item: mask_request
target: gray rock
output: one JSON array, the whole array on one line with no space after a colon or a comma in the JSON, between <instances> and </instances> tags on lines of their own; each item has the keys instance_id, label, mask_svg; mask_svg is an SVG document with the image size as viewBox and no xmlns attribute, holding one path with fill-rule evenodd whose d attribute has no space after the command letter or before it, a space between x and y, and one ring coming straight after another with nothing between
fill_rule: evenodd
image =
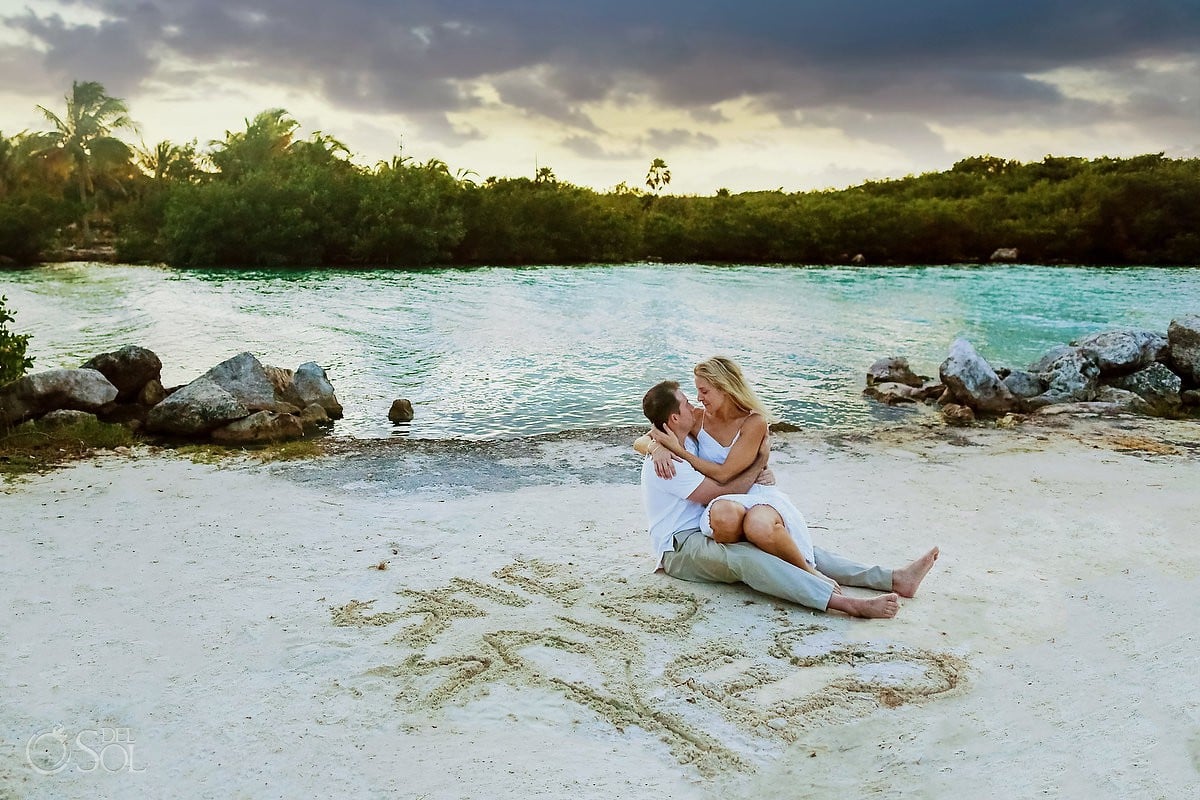
<instances>
[{"instance_id":1,"label":"gray rock","mask_svg":"<svg viewBox=\"0 0 1200 800\"><path fill-rule=\"evenodd\" d=\"M1132 392L1140 397L1157 413L1168 413L1178 408L1181 403L1180 395L1182 384L1181 378L1161 363L1156 363L1129 375L1109 380L1110 386Z\"/></svg>"},{"instance_id":2,"label":"gray rock","mask_svg":"<svg viewBox=\"0 0 1200 800\"><path fill-rule=\"evenodd\" d=\"M1166 358L1168 351L1168 338L1154 331L1130 329L1107 331L1091 335L1071 344L1093 356L1102 376L1126 374Z\"/></svg>"},{"instance_id":3,"label":"gray rock","mask_svg":"<svg viewBox=\"0 0 1200 800\"><path fill-rule=\"evenodd\" d=\"M990 255L990 260L994 262L1015 262L1019 256L1019 252L1017 248L998 248Z\"/></svg>"},{"instance_id":4,"label":"gray rock","mask_svg":"<svg viewBox=\"0 0 1200 800\"><path fill-rule=\"evenodd\" d=\"M1012 409L1015 404L1015 399L986 360L981 357L966 339L959 338L951 345L948 358L940 367L941 380L956 401L977 410L993 413L1002 413Z\"/></svg>"},{"instance_id":5,"label":"gray rock","mask_svg":"<svg viewBox=\"0 0 1200 800\"><path fill-rule=\"evenodd\" d=\"M264 365L264 370L269 381L271 382L276 400L298 409L304 408L307 404L300 395L294 383L294 370L267 365Z\"/></svg>"},{"instance_id":6,"label":"gray rock","mask_svg":"<svg viewBox=\"0 0 1200 800\"><path fill-rule=\"evenodd\" d=\"M1169 359L1176 373L1181 376L1189 387L1200 387L1200 315L1191 314L1171 321L1168 331Z\"/></svg>"},{"instance_id":7,"label":"gray rock","mask_svg":"<svg viewBox=\"0 0 1200 800\"><path fill-rule=\"evenodd\" d=\"M1104 403L1123 408L1132 413L1143 414L1149 414L1153 412L1153 408L1139 395L1131 391L1110 386L1103 386L1098 389L1095 402Z\"/></svg>"},{"instance_id":8,"label":"gray rock","mask_svg":"<svg viewBox=\"0 0 1200 800\"><path fill-rule=\"evenodd\" d=\"M10 425L41 416L56 409L68 409L86 411L96 411L113 402L118 394L117 388L101 373L92 369L54 369L26 376L0 387L0 424Z\"/></svg>"},{"instance_id":9,"label":"gray rock","mask_svg":"<svg viewBox=\"0 0 1200 800\"><path fill-rule=\"evenodd\" d=\"M312 403L317 403L323 407L331 419L340 419L343 415L343 410L334 393L334 389L330 383L324 370L314 362L306 362L298 367L294 374L293 382L301 402L297 405L302 408Z\"/></svg>"},{"instance_id":10,"label":"gray rock","mask_svg":"<svg viewBox=\"0 0 1200 800\"><path fill-rule=\"evenodd\" d=\"M251 443L268 442L302 438L304 432L300 420L292 414L281 414L273 411L261 410L212 431L211 437L214 441L224 443Z\"/></svg>"},{"instance_id":11,"label":"gray rock","mask_svg":"<svg viewBox=\"0 0 1200 800\"><path fill-rule=\"evenodd\" d=\"M116 351L98 354L83 364L81 368L94 369L102 373L118 390L117 402L130 402L135 401L145 385L152 380L160 380L162 364L158 356L150 350L134 345L128 345Z\"/></svg>"},{"instance_id":12,"label":"gray rock","mask_svg":"<svg viewBox=\"0 0 1200 800\"><path fill-rule=\"evenodd\" d=\"M147 429L154 432L183 436L196 436L205 434L234 420L246 417L252 412L229 392L207 377L201 377L174 392L150 410L147 420Z\"/></svg>"},{"instance_id":13,"label":"gray rock","mask_svg":"<svg viewBox=\"0 0 1200 800\"><path fill-rule=\"evenodd\" d=\"M1113 403L1093 401L1085 402L1070 402L1047 406L1039 409L1035 412L1038 416L1078 415L1126 415L1131 413L1129 409L1120 403Z\"/></svg>"},{"instance_id":14,"label":"gray rock","mask_svg":"<svg viewBox=\"0 0 1200 800\"><path fill-rule=\"evenodd\" d=\"M1034 373L1021 370L1012 370L1002 381L1014 397L1025 399L1039 395L1046 390L1046 384L1040 376Z\"/></svg>"},{"instance_id":15,"label":"gray rock","mask_svg":"<svg viewBox=\"0 0 1200 800\"><path fill-rule=\"evenodd\" d=\"M868 368L866 381L868 387L881 383L898 383L916 387L921 387L928 378L916 375L911 369L907 360L902 357L881 358L875 362Z\"/></svg>"},{"instance_id":16,"label":"gray rock","mask_svg":"<svg viewBox=\"0 0 1200 800\"><path fill-rule=\"evenodd\" d=\"M411 421L414 417L414 411L411 402L403 397L394 401L388 413L388 419L397 424Z\"/></svg>"},{"instance_id":17,"label":"gray rock","mask_svg":"<svg viewBox=\"0 0 1200 800\"><path fill-rule=\"evenodd\" d=\"M1077 348L1068 348L1065 353L1055 360L1040 375L1047 385L1047 390L1038 396L1026 399L1024 403L1029 408L1034 409L1057 403L1086 402L1094 400L1097 391L1100 371L1091 354Z\"/></svg>"},{"instance_id":18,"label":"gray rock","mask_svg":"<svg viewBox=\"0 0 1200 800\"><path fill-rule=\"evenodd\" d=\"M893 405L904 402L918 402L924 398L921 389L903 383L891 382L883 382L870 385L864 390L863 394L888 405Z\"/></svg>"},{"instance_id":19,"label":"gray rock","mask_svg":"<svg viewBox=\"0 0 1200 800\"><path fill-rule=\"evenodd\" d=\"M305 429L328 423L331 421L325 409L319 403L312 403L305 408L299 416L300 422Z\"/></svg>"},{"instance_id":20,"label":"gray rock","mask_svg":"<svg viewBox=\"0 0 1200 800\"><path fill-rule=\"evenodd\" d=\"M57 409L46 414L40 420L41 425L45 427L56 428L68 427L80 423L98 421L96 415L84 411L65 409Z\"/></svg>"},{"instance_id":21,"label":"gray rock","mask_svg":"<svg viewBox=\"0 0 1200 800\"><path fill-rule=\"evenodd\" d=\"M165 398L167 394L159 379L152 379L143 386L138 396L138 404L147 408L155 406Z\"/></svg>"},{"instance_id":22,"label":"gray rock","mask_svg":"<svg viewBox=\"0 0 1200 800\"><path fill-rule=\"evenodd\" d=\"M1057 361L1066 355L1076 352L1077 348L1067 345L1056 345L1047 351L1027 368L1027 372L1038 374L1049 371Z\"/></svg>"},{"instance_id":23,"label":"gray rock","mask_svg":"<svg viewBox=\"0 0 1200 800\"><path fill-rule=\"evenodd\" d=\"M278 410L274 384L270 380L262 363L251 353L243 352L211 368L202 377L221 387L250 411L263 410Z\"/></svg>"}]
</instances>

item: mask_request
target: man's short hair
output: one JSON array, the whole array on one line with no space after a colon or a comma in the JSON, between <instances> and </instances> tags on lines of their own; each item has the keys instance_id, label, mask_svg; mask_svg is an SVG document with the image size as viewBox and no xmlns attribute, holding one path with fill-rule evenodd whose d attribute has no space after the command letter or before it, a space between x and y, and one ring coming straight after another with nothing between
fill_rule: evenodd
<instances>
[{"instance_id":1,"label":"man's short hair","mask_svg":"<svg viewBox=\"0 0 1200 800\"><path fill-rule=\"evenodd\" d=\"M677 394L679 382L667 380L655 385L643 396L643 411L645 416L655 427L663 428L670 416L679 410L680 404Z\"/></svg>"}]
</instances>

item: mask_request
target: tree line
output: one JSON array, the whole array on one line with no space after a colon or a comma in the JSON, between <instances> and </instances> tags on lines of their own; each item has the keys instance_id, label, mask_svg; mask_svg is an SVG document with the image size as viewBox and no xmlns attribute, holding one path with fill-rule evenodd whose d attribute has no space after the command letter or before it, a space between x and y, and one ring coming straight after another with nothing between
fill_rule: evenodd
<instances>
[{"instance_id":1,"label":"tree line","mask_svg":"<svg viewBox=\"0 0 1200 800\"><path fill-rule=\"evenodd\" d=\"M130 147L117 134L134 127L127 108L96 82L74 83L62 115L41 106L50 130L0 136L0 258L27 264L63 243L90 243L96 228L115 246L119 260L164 262L176 266L383 266L567 264L635 261L844 264L860 253L868 263L920 264L983 261L998 247L1018 248L1023 262L1095 264L1200 264L1200 159L1169 159L1160 153L1127 158L1048 157L1028 164L987 155L963 159L944 172L867 183L841 190L797 192L767 191L691 196L664 194L672 174L662 158L652 160L643 188L620 184L605 193L561 181L545 166L532 177L488 177L452 170L437 158L421 163L401 154L371 167L359 166L342 142L319 132L302 139L298 122L282 109L267 110L202 148L196 141Z\"/></svg>"}]
</instances>

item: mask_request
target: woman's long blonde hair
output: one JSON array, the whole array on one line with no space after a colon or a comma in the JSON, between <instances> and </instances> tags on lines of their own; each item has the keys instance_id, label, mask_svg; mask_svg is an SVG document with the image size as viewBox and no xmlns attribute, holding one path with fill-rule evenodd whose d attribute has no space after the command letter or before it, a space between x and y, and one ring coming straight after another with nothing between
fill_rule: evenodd
<instances>
[{"instance_id":1,"label":"woman's long blonde hair","mask_svg":"<svg viewBox=\"0 0 1200 800\"><path fill-rule=\"evenodd\" d=\"M769 423L777 422L777 418L769 412L748 384L736 363L724 356L713 356L697 364L693 371L695 376L705 380L728 395L741 410L748 412L758 412Z\"/></svg>"}]
</instances>

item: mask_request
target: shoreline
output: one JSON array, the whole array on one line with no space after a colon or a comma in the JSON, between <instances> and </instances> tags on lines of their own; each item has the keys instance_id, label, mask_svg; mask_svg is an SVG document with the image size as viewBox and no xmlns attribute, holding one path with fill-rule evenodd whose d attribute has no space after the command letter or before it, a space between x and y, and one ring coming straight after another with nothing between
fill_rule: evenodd
<instances>
[{"instance_id":1,"label":"shoreline","mask_svg":"<svg viewBox=\"0 0 1200 800\"><path fill-rule=\"evenodd\" d=\"M622 432L459 448L443 443L374 446L299 462L195 464L179 456L142 450L100 457L3 487L6 516L23 522L5 535L0 594L11 611L0 625L1 792L24 798L186 794L197 797L377 794L438 798L484 796L508 799L533 796L714 798L720 796L1025 796L1186 797L1200 789L1200 691L1191 680L1196 636L1189 634L1200 573L1193 500L1200 431L1195 423L1132 419L1062 421L1012 430L893 425L854 435L781 434L772 457L781 484L806 515L818 542L850 555L896 566L937 543L943 555L918 594L889 622L811 612L737 587L682 583L651 571L633 455ZM56 724L72 735L103 728L126 731L137 770L82 770L87 755L72 744L62 770L45 776L25 756L30 738Z\"/></svg>"}]
</instances>

